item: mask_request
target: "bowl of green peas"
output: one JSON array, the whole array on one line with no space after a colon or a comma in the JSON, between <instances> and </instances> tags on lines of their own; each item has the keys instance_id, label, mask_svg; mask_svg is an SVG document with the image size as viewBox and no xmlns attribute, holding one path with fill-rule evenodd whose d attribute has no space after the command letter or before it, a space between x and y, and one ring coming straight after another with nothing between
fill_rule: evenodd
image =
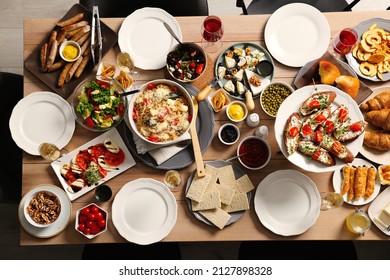
<instances>
[{"instance_id":1,"label":"bowl of green peas","mask_svg":"<svg viewBox=\"0 0 390 280\"><path fill-rule=\"evenodd\" d=\"M282 103L294 90L292 86L284 82L280 81L275 81L270 83L267 87L264 88L260 95L260 104L264 112L268 115L272 117L276 117L279 108Z\"/></svg>"}]
</instances>

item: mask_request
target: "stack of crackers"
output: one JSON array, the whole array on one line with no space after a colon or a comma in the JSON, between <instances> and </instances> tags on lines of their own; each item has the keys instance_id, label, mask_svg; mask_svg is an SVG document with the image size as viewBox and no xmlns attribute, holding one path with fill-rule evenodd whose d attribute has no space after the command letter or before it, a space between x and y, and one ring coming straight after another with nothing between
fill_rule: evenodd
<instances>
[{"instance_id":1,"label":"stack of crackers","mask_svg":"<svg viewBox=\"0 0 390 280\"><path fill-rule=\"evenodd\" d=\"M221 167L215 167L207 163L205 166L206 175L203 177L198 177L196 173L187 192L186 197L190 199L193 211L197 211L208 220L220 229L223 229L231 218L231 214L230 213L249 209L248 192L252 191L254 187L247 174L244 175L237 179L236 179L232 165L228 165Z\"/></svg>"}]
</instances>

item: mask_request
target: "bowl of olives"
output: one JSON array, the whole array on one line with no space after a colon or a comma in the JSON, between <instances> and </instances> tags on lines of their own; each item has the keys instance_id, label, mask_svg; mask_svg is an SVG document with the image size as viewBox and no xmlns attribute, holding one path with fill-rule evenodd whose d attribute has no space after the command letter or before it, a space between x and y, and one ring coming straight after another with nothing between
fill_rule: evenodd
<instances>
[{"instance_id":1,"label":"bowl of olives","mask_svg":"<svg viewBox=\"0 0 390 280\"><path fill-rule=\"evenodd\" d=\"M294 90L292 86L284 82L280 81L275 81L277 82L272 82L266 87L261 91L260 97L260 104L262 108L265 113L272 117L276 117L279 108L282 103Z\"/></svg>"}]
</instances>

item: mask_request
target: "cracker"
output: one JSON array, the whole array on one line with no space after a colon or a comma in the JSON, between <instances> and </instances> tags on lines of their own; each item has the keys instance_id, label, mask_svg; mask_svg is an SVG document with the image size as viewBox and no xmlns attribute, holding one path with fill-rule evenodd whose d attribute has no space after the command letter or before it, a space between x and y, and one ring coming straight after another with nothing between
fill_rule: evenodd
<instances>
[{"instance_id":1,"label":"cracker","mask_svg":"<svg viewBox=\"0 0 390 280\"><path fill-rule=\"evenodd\" d=\"M220 229L223 229L226 225L229 220L230 220L231 216L230 214L220 208L215 208L217 209L206 210L202 210L198 212L205 217L208 220Z\"/></svg>"},{"instance_id":2,"label":"cracker","mask_svg":"<svg viewBox=\"0 0 390 280\"><path fill-rule=\"evenodd\" d=\"M210 181L211 177L210 173L205 175L205 176L200 178L196 174L193 179L186 195L186 197L197 202L200 202Z\"/></svg>"},{"instance_id":3,"label":"cracker","mask_svg":"<svg viewBox=\"0 0 390 280\"><path fill-rule=\"evenodd\" d=\"M212 176L210 182L211 183L216 183L218 179L219 173L218 168L213 166L209 164L206 164L205 166L205 170L206 174L210 174Z\"/></svg>"},{"instance_id":4,"label":"cracker","mask_svg":"<svg viewBox=\"0 0 390 280\"><path fill-rule=\"evenodd\" d=\"M239 193L247 193L251 191L255 188L247 174L244 175L238 179L236 181L233 188Z\"/></svg>"},{"instance_id":5,"label":"cracker","mask_svg":"<svg viewBox=\"0 0 390 280\"><path fill-rule=\"evenodd\" d=\"M218 175L219 182L221 185L230 186L234 185L235 177L232 165L226 165L226 166L218 168L218 172L219 176Z\"/></svg>"},{"instance_id":6,"label":"cracker","mask_svg":"<svg viewBox=\"0 0 390 280\"><path fill-rule=\"evenodd\" d=\"M219 208L221 207L221 203L220 194L218 190L214 190L216 191L207 191L203 196L201 201L197 202L193 200L191 200L192 205L192 209L193 211L206 210L212 209Z\"/></svg>"},{"instance_id":7,"label":"cracker","mask_svg":"<svg viewBox=\"0 0 390 280\"><path fill-rule=\"evenodd\" d=\"M227 205L223 204L221 209L229 213L234 212L241 211L249 209L249 202L246 193L236 193L233 197L232 201L230 205Z\"/></svg>"},{"instance_id":8,"label":"cracker","mask_svg":"<svg viewBox=\"0 0 390 280\"><path fill-rule=\"evenodd\" d=\"M222 203L228 205L230 205L232 201L233 197L235 193L235 190L232 188L224 185L216 184L217 187L220 193L220 198Z\"/></svg>"}]
</instances>

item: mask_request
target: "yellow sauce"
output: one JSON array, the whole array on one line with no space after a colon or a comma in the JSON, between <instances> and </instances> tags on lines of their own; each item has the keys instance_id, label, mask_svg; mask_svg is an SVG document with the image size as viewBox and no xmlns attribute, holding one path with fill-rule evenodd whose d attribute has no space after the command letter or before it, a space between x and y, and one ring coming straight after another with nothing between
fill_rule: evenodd
<instances>
[{"instance_id":1,"label":"yellow sauce","mask_svg":"<svg viewBox=\"0 0 390 280\"><path fill-rule=\"evenodd\" d=\"M244 115L245 115L245 111L243 107L239 104L233 104L229 107L228 112L229 116L233 119L235 120L239 120L243 119Z\"/></svg>"},{"instance_id":2,"label":"yellow sauce","mask_svg":"<svg viewBox=\"0 0 390 280\"><path fill-rule=\"evenodd\" d=\"M73 45L68 45L66 46L65 46L62 53L65 59L69 60L73 60L77 57L79 52L77 47L76 47Z\"/></svg>"}]
</instances>

